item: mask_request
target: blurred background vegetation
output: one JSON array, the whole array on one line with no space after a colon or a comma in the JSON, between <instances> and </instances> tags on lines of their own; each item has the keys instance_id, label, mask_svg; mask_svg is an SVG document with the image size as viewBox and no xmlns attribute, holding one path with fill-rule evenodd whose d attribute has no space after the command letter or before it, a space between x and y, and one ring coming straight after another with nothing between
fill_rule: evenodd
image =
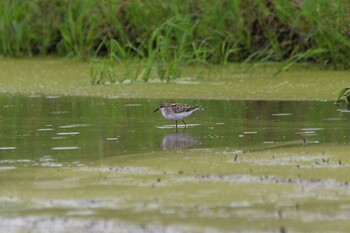
<instances>
[{"instance_id":1,"label":"blurred background vegetation","mask_svg":"<svg viewBox=\"0 0 350 233\"><path fill-rule=\"evenodd\" d=\"M28 0L22 1L2 0L0 8L0 55L14 57L44 55L75 56L90 62L97 58L106 58L103 64L99 63L98 67L92 65L91 75L92 83L104 82L106 76L112 81L121 81L127 77L116 79L111 64L122 61L125 70L137 69L137 73L133 75L134 79L146 81L152 72L156 72L157 77L161 80L168 80L179 75L184 65L201 64L225 64L233 62L260 62L269 61L286 62L287 67L297 62L308 62L329 66L335 69L346 69L350 67L350 2L341 0L227 0L219 1L211 0L173 1L151 0L86 0L82 1L60 0ZM130 68L130 62L142 61L142 65Z\"/></svg>"}]
</instances>

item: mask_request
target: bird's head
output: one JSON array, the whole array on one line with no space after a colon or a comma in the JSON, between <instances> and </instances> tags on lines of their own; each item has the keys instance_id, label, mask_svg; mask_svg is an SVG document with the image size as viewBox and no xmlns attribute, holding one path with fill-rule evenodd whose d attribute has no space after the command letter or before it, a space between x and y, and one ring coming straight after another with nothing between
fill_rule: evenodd
<instances>
[{"instance_id":1,"label":"bird's head","mask_svg":"<svg viewBox=\"0 0 350 233\"><path fill-rule=\"evenodd\" d=\"M156 109L152 112L155 112L164 108L165 108L166 104L160 104L157 109Z\"/></svg>"}]
</instances>

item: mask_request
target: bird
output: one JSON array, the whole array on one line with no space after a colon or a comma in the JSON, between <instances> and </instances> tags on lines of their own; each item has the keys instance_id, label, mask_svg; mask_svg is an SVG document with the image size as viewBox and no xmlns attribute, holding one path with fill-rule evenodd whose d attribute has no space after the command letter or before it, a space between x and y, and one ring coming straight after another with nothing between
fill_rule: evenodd
<instances>
[{"instance_id":1,"label":"bird","mask_svg":"<svg viewBox=\"0 0 350 233\"><path fill-rule=\"evenodd\" d=\"M199 110L200 106L196 105L190 105L178 103L162 103L153 112L155 112L159 110L161 111L163 116L167 119L176 121L176 130L178 127L178 120L181 120L184 124L186 129L186 122L182 119L186 117L187 117L193 113L194 111Z\"/></svg>"}]
</instances>

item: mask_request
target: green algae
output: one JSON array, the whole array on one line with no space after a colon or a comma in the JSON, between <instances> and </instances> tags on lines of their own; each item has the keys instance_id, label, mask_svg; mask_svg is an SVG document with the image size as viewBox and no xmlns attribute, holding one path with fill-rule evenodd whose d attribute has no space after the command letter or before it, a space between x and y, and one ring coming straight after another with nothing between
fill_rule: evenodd
<instances>
[{"instance_id":1,"label":"green algae","mask_svg":"<svg viewBox=\"0 0 350 233\"><path fill-rule=\"evenodd\" d=\"M0 97L0 138L0 231L13 232L183 232L233 232L237 231L262 232L347 232L350 226L349 179L348 113L327 102L209 101L205 99L318 100L334 100L342 87L347 85L347 71L322 71L310 68L297 67L276 77L271 76L279 69L274 65L262 65L257 72L247 73L241 66L223 67L211 67L211 76L198 77L197 82L163 84L157 83L113 84L97 86L90 85L87 64L72 60L59 60L55 58L13 59L1 58L0 89L5 95ZM171 123L152 111L157 104L168 98L178 99L191 98L187 103L199 103L204 108L189 119L190 127L177 133L171 128ZM71 97L75 95L92 97ZM139 97L150 99L140 101Z\"/></svg>"},{"instance_id":2,"label":"green algae","mask_svg":"<svg viewBox=\"0 0 350 233\"><path fill-rule=\"evenodd\" d=\"M22 216L28 225L35 229L35 221L25 220L27 216L53 216L58 219L68 216L77 222L92 221L102 222L107 221L121 221L126 229L136 226L147 226L154 230L168 228L180 232L202 232L206 230L221 231L263 231L272 232L277 231L282 227L289 231L307 232L309 231L328 232L335 229L339 232L344 231L349 227L349 193L348 174L350 161L345 152L350 148L345 146L333 148L317 145L308 147L298 146L286 149L240 154L236 162L233 154L223 155L224 149L189 150L172 153L131 154L127 156L106 159L94 165L80 164L74 167L13 169L0 173L2 185L0 207L4 216ZM330 162L322 162L322 158L327 158ZM276 155L273 159L270 154ZM289 156L294 155L295 160Z\"/></svg>"},{"instance_id":3,"label":"green algae","mask_svg":"<svg viewBox=\"0 0 350 233\"><path fill-rule=\"evenodd\" d=\"M335 100L339 91L348 84L349 71L336 71L322 70L307 66L297 65L277 76L273 75L280 69L281 65L276 64L213 66L188 67L184 72L185 76L196 78L195 82L182 82L180 78L177 83L162 84L158 83L111 84L103 85L90 85L90 68L88 64L71 59L46 58L15 59L5 58L0 58L0 92L29 95L34 94L57 95L96 96L126 98L137 98L160 99L164 98L177 99L212 99L265 100ZM124 72L121 66L119 72Z\"/></svg>"},{"instance_id":4,"label":"green algae","mask_svg":"<svg viewBox=\"0 0 350 233\"><path fill-rule=\"evenodd\" d=\"M158 100L122 100L80 97L17 97L1 96L0 183L0 230L10 232L32 231L37 232L102 232L162 232L166 231L183 232L282 231L301 232L328 232L333 231L346 232L349 226L349 172L347 113L338 112L335 105L325 102L284 102L202 101L198 103L207 110L198 111L195 118L189 119L193 126L176 133L174 128L163 126L169 123L159 115L151 113ZM150 113L145 120L144 113Z\"/></svg>"}]
</instances>

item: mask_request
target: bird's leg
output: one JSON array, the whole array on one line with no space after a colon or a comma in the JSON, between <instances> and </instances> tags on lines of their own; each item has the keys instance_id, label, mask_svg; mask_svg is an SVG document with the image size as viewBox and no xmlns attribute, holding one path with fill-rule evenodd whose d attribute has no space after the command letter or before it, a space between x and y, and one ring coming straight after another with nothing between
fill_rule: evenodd
<instances>
[{"instance_id":1,"label":"bird's leg","mask_svg":"<svg viewBox=\"0 0 350 233\"><path fill-rule=\"evenodd\" d=\"M186 124L184 120L182 119L183 124L184 123L186 129Z\"/></svg>"},{"instance_id":2,"label":"bird's leg","mask_svg":"<svg viewBox=\"0 0 350 233\"><path fill-rule=\"evenodd\" d=\"M178 128L178 124L176 119L176 130Z\"/></svg>"}]
</instances>

